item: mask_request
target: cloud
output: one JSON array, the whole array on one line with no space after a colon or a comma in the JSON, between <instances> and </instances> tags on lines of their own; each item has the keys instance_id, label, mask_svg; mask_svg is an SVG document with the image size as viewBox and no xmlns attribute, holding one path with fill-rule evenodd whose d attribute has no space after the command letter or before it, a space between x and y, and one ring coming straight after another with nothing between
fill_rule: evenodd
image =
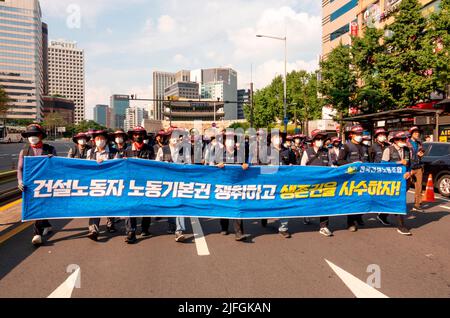
<instances>
[{"instance_id":1,"label":"cloud","mask_svg":"<svg viewBox=\"0 0 450 318\"><path fill-rule=\"evenodd\" d=\"M174 31L176 27L176 21L171 17L167 15L162 15L158 20L158 30L159 32L168 33Z\"/></svg>"}]
</instances>

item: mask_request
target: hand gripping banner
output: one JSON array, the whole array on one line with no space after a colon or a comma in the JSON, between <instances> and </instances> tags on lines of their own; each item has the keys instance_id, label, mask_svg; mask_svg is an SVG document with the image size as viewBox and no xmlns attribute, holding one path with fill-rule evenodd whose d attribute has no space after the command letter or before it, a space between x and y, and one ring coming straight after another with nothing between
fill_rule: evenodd
<instances>
[{"instance_id":1,"label":"hand gripping banner","mask_svg":"<svg viewBox=\"0 0 450 318\"><path fill-rule=\"evenodd\" d=\"M23 221L43 219L62 219L100 217L176 216L218 218L257 219L331 216L370 213L406 214L406 182L403 178L406 168L396 164L370 164L358 163L337 168L329 167L275 166L253 166L245 172L240 165L225 166L222 170L214 166L182 165L137 159L110 160L100 164L94 161L53 157L26 157L24 167Z\"/></svg>"}]
</instances>

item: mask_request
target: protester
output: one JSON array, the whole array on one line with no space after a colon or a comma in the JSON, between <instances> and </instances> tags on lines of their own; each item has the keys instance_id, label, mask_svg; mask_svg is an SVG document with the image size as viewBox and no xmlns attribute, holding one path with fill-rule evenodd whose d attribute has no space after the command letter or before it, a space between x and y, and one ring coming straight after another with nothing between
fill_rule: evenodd
<instances>
[{"instance_id":1,"label":"protester","mask_svg":"<svg viewBox=\"0 0 450 318\"><path fill-rule=\"evenodd\" d=\"M408 147L407 142L407 136L405 132L396 132L390 141L394 143L383 151L382 162L392 162L403 165L407 168L407 172L404 176L405 179L409 180L418 172L415 170L411 170L412 164L412 155ZM398 233L409 236L412 235L409 229L405 227L403 215L397 215L398 223Z\"/></svg>"},{"instance_id":2,"label":"protester","mask_svg":"<svg viewBox=\"0 0 450 318\"><path fill-rule=\"evenodd\" d=\"M79 133L72 138L72 139L75 144L74 146L70 148L68 154L68 158L86 159L88 150L92 148L90 146L89 144L90 138L88 134L86 133Z\"/></svg>"},{"instance_id":3,"label":"protester","mask_svg":"<svg viewBox=\"0 0 450 318\"><path fill-rule=\"evenodd\" d=\"M338 165L341 166L353 163L362 162L368 162L368 153L366 148L361 145L363 138L363 134L364 130L362 126L356 125L351 128L349 133L350 141L344 145L344 146L338 157ZM348 215L347 218L347 225L350 232L356 232L358 229L357 225L364 226L362 215Z\"/></svg>"},{"instance_id":4,"label":"protester","mask_svg":"<svg viewBox=\"0 0 450 318\"><path fill-rule=\"evenodd\" d=\"M103 130L99 130L91 133L95 146L88 151L87 156L87 160L94 160L100 164L107 160L115 159L119 158L119 154L114 150L107 147L107 143L109 136L107 132ZM89 231L88 238L94 241L97 241L99 233L100 218L89 218ZM114 224L114 218L108 216L107 221L107 231L110 233L115 233L116 231Z\"/></svg>"},{"instance_id":5,"label":"protester","mask_svg":"<svg viewBox=\"0 0 450 318\"><path fill-rule=\"evenodd\" d=\"M28 142L19 153L18 165L17 171L18 187L22 192L25 190L25 186L23 182L23 176L24 158L31 156L47 156L52 157L57 155L55 148L48 144L43 143L43 139L47 137L45 130L39 124L31 124L26 129L26 131L21 134L23 138L27 139ZM43 238L52 232L52 226L48 220L39 220L34 223L34 235L32 239L32 244L37 247L43 243Z\"/></svg>"},{"instance_id":6,"label":"protester","mask_svg":"<svg viewBox=\"0 0 450 318\"><path fill-rule=\"evenodd\" d=\"M341 139L340 139L337 137L333 137L331 140L331 144L332 146L330 150L329 149L330 158L330 162L332 166L338 166L338 161L339 155L342 149L341 144Z\"/></svg>"},{"instance_id":7,"label":"protester","mask_svg":"<svg viewBox=\"0 0 450 318\"><path fill-rule=\"evenodd\" d=\"M126 152L128 148L127 142L128 138L128 136L126 132L122 129L118 129L113 133L110 134L110 140L111 138L114 142L114 147L117 152L119 157L123 157Z\"/></svg>"},{"instance_id":8,"label":"protester","mask_svg":"<svg viewBox=\"0 0 450 318\"><path fill-rule=\"evenodd\" d=\"M410 212L417 212L421 213L426 212L421 208L422 200L422 194L424 167L422 159L425 154L422 143L420 139L422 132L420 128L415 126L409 130L410 138L407 142L411 155L411 169L414 171L414 175L410 182L414 183L415 192L414 201L415 199L414 206Z\"/></svg>"},{"instance_id":9,"label":"protester","mask_svg":"<svg viewBox=\"0 0 450 318\"><path fill-rule=\"evenodd\" d=\"M318 129L311 132L312 146L304 152L301 163L302 166L321 166L325 167L331 165L329 152L324 143L328 136L329 135L325 132ZM325 236L330 237L334 235L329 229L329 217L320 217L320 229L319 233Z\"/></svg>"}]
</instances>

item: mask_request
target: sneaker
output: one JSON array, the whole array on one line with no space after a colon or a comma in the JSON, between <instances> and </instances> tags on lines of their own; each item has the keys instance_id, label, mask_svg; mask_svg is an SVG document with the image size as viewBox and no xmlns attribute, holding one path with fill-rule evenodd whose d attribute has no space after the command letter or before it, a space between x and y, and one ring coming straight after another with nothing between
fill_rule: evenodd
<instances>
[{"instance_id":1,"label":"sneaker","mask_svg":"<svg viewBox=\"0 0 450 318\"><path fill-rule=\"evenodd\" d=\"M137 242L135 241L137 241L135 232L129 232L127 235L126 239L125 237L125 242L128 244L133 244Z\"/></svg>"},{"instance_id":2,"label":"sneaker","mask_svg":"<svg viewBox=\"0 0 450 318\"><path fill-rule=\"evenodd\" d=\"M320 229L319 233L325 236L329 237L333 236L333 233L326 227L324 227Z\"/></svg>"},{"instance_id":3,"label":"sneaker","mask_svg":"<svg viewBox=\"0 0 450 318\"><path fill-rule=\"evenodd\" d=\"M229 235L229 232L225 230L224 230L220 232L220 234L225 236Z\"/></svg>"},{"instance_id":4,"label":"sneaker","mask_svg":"<svg viewBox=\"0 0 450 318\"><path fill-rule=\"evenodd\" d=\"M377 218L377 220L381 222L384 226L390 226L391 224L387 219L387 215L378 215Z\"/></svg>"},{"instance_id":5,"label":"sneaker","mask_svg":"<svg viewBox=\"0 0 450 318\"><path fill-rule=\"evenodd\" d=\"M303 224L305 225L309 225L310 223L310 219L308 218L303 218Z\"/></svg>"},{"instance_id":6,"label":"sneaker","mask_svg":"<svg viewBox=\"0 0 450 318\"><path fill-rule=\"evenodd\" d=\"M408 229L404 227L401 227L397 229L397 232L403 235L407 236L411 236L412 234Z\"/></svg>"},{"instance_id":7,"label":"sneaker","mask_svg":"<svg viewBox=\"0 0 450 318\"><path fill-rule=\"evenodd\" d=\"M42 244L42 236L38 235L35 235L32 239L32 243L34 246L38 246Z\"/></svg>"},{"instance_id":8,"label":"sneaker","mask_svg":"<svg viewBox=\"0 0 450 318\"><path fill-rule=\"evenodd\" d=\"M356 225L352 225L348 227L348 230L351 232L356 232L358 230Z\"/></svg>"},{"instance_id":9,"label":"sneaker","mask_svg":"<svg viewBox=\"0 0 450 318\"><path fill-rule=\"evenodd\" d=\"M52 232L52 227L48 227L44 228L42 236L46 236Z\"/></svg>"},{"instance_id":10,"label":"sneaker","mask_svg":"<svg viewBox=\"0 0 450 318\"><path fill-rule=\"evenodd\" d=\"M237 235L236 233L235 240L238 241L243 241L247 240L250 236L251 235L239 233Z\"/></svg>"},{"instance_id":11,"label":"sneaker","mask_svg":"<svg viewBox=\"0 0 450 318\"><path fill-rule=\"evenodd\" d=\"M107 230L109 233L113 233L117 232L117 231L114 225L109 226L107 228Z\"/></svg>"},{"instance_id":12,"label":"sneaker","mask_svg":"<svg viewBox=\"0 0 450 318\"><path fill-rule=\"evenodd\" d=\"M182 231L177 231L175 234L175 241L178 242L183 242L185 240L185 236L183 235Z\"/></svg>"},{"instance_id":13,"label":"sneaker","mask_svg":"<svg viewBox=\"0 0 450 318\"><path fill-rule=\"evenodd\" d=\"M287 231L279 231L279 234L284 238L291 238L291 234Z\"/></svg>"},{"instance_id":14,"label":"sneaker","mask_svg":"<svg viewBox=\"0 0 450 318\"><path fill-rule=\"evenodd\" d=\"M98 237L98 232L94 231L90 231L88 235L88 238L94 241L97 241Z\"/></svg>"},{"instance_id":15,"label":"sneaker","mask_svg":"<svg viewBox=\"0 0 450 318\"><path fill-rule=\"evenodd\" d=\"M421 213L425 213L425 212L422 208L418 207L413 207L411 210L411 212Z\"/></svg>"},{"instance_id":16,"label":"sneaker","mask_svg":"<svg viewBox=\"0 0 450 318\"><path fill-rule=\"evenodd\" d=\"M151 233L148 231L142 231L141 234L142 237L147 237L151 236Z\"/></svg>"}]
</instances>

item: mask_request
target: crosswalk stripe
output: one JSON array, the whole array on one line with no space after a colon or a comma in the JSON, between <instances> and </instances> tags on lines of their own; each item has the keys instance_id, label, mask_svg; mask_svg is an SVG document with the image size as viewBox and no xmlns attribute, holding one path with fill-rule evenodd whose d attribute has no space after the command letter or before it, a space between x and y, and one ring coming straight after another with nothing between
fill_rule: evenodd
<instances>
[{"instance_id":1,"label":"crosswalk stripe","mask_svg":"<svg viewBox=\"0 0 450 318\"><path fill-rule=\"evenodd\" d=\"M199 256L206 256L210 255L210 254L202 228L200 222L198 218L191 218L191 222L194 234L194 236L197 252Z\"/></svg>"}]
</instances>

